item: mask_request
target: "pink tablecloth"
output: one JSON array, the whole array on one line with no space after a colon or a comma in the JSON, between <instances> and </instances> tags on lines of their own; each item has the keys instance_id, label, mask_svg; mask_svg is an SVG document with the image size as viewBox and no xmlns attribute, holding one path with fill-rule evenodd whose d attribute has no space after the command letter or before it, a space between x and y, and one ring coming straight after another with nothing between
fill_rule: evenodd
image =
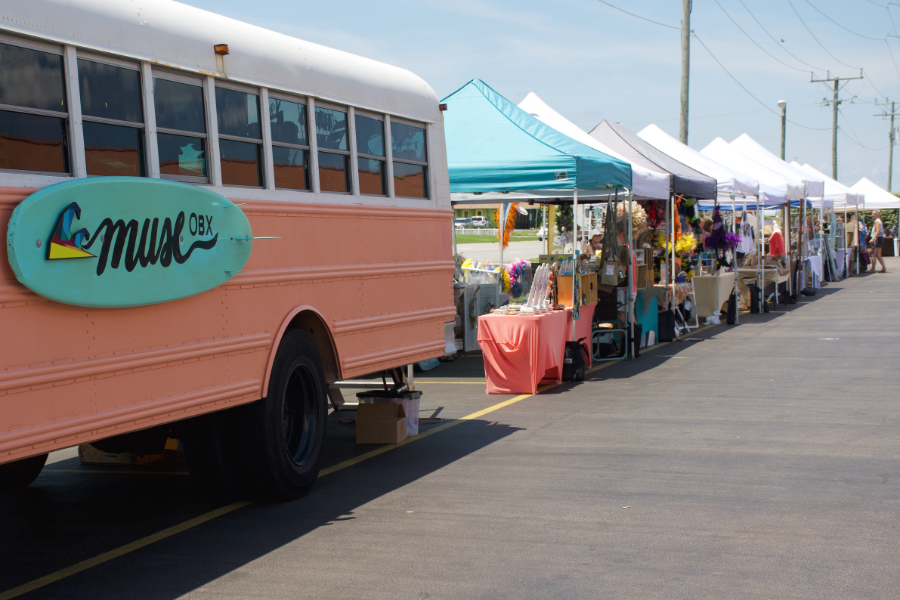
<instances>
[{"instance_id":1,"label":"pink tablecloth","mask_svg":"<svg viewBox=\"0 0 900 600\"><path fill-rule=\"evenodd\" d=\"M569 312L559 310L533 315L505 315L487 314L479 317L478 342L483 354L488 394L509 394L536 393L539 382L546 377L559 380L562 375L565 336Z\"/></svg>"},{"instance_id":2,"label":"pink tablecloth","mask_svg":"<svg viewBox=\"0 0 900 600\"><path fill-rule=\"evenodd\" d=\"M573 341L571 326L573 322L575 323L576 331L575 340L584 338L581 343L584 349L585 361L586 366L590 367L592 364L591 340L592 326L592 321L596 303L591 304L580 307L580 319L577 321L573 321L571 317L572 313L572 308L566 308L567 318L567 323L565 341Z\"/></svg>"}]
</instances>

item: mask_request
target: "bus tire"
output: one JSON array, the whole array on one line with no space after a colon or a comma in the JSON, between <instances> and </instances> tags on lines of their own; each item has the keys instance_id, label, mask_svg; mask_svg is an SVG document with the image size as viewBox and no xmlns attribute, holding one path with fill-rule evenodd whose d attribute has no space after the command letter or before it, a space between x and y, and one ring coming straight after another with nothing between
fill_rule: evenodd
<instances>
[{"instance_id":1,"label":"bus tire","mask_svg":"<svg viewBox=\"0 0 900 600\"><path fill-rule=\"evenodd\" d=\"M327 387L320 355L311 337L301 330L289 330L284 334L273 363L267 397L243 407L246 411L240 418L247 424L246 453L240 459L246 491L252 496L286 500L296 499L308 493L318 475L323 457L327 426Z\"/></svg>"},{"instance_id":2,"label":"bus tire","mask_svg":"<svg viewBox=\"0 0 900 600\"><path fill-rule=\"evenodd\" d=\"M0 493L7 493L21 491L28 487L38 476L41 472L48 458L48 454L44 454L35 456L0 465Z\"/></svg>"}]
</instances>

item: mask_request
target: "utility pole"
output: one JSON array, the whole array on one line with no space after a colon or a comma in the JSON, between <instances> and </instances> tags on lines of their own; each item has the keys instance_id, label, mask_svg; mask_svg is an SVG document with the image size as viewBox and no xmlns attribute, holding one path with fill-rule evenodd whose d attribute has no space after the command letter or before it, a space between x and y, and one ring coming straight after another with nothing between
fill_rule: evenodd
<instances>
[{"instance_id":1,"label":"utility pole","mask_svg":"<svg viewBox=\"0 0 900 600\"><path fill-rule=\"evenodd\" d=\"M852 80L863 79L862 71L860 77L846 77L848 78L831 77L830 72L826 72L826 79L818 79L811 78L811 82L833 82L833 100L829 101L827 98L823 100L826 105L830 103L833 109L833 124L832 149L833 157L832 162L833 169L832 178L838 180L837 151L838 115L838 110L839 104L844 101L839 99L840 82Z\"/></svg>"},{"instance_id":2,"label":"utility pole","mask_svg":"<svg viewBox=\"0 0 900 600\"><path fill-rule=\"evenodd\" d=\"M893 152L896 136L896 131L894 123L895 116L900 116L896 111L896 102L890 102L891 109L889 114L885 110L882 114L873 116L880 116L883 118L890 118L889 145L889 164L887 186L887 191L891 193L892 181ZM876 105L882 105L887 106L888 102L886 98L886 102L883 104L876 103Z\"/></svg>"},{"instance_id":3,"label":"utility pole","mask_svg":"<svg viewBox=\"0 0 900 600\"><path fill-rule=\"evenodd\" d=\"M785 161L785 153L786 131L786 101L782 100L778 100L777 106L781 109L781 159Z\"/></svg>"},{"instance_id":4,"label":"utility pole","mask_svg":"<svg viewBox=\"0 0 900 600\"><path fill-rule=\"evenodd\" d=\"M689 99L690 44L690 17L692 5L692 0L683 0L682 35L681 39L682 53L681 87L680 106L680 120L679 139L684 144L688 144Z\"/></svg>"}]
</instances>

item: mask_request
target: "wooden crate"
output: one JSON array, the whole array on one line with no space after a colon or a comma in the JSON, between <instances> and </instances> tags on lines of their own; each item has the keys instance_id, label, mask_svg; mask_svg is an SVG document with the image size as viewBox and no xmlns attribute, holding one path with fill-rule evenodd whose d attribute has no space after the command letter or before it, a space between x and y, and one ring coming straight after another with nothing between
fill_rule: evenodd
<instances>
[{"instance_id":1,"label":"wooden crate","mask_svg":"<svg viewBox=\"0 0 900 600\"><path fill-rule=\"evenodd\" d=\"M582 305L591 304L597 301L597 273L579 275L580 279ZM567 276L557 276L558 301L561 306L574 307L573 296L573 275Z\"/></svg>"},{"instance_id":2,"label":"wooden crate","mask_svg":"<svg viewBox=\"0 0 900 600\"><path fill-rule=\"evenodd\" d=\"M597 273L591 273L589 274L581 275L581 286L583 305L588 305L597 302L598 286L598 277Z\"/></svg>"},{"instance_id":3,"label":"wooden crate","mask_svg":"<svg viewBox=\"0 0 900 600\"><path fill-rule=\"evenodd\" d=\"M652 276L648 265L636 265L635 275L636 287L638 289L643 289L652 286Z\"/></svg>"}]
</instances>

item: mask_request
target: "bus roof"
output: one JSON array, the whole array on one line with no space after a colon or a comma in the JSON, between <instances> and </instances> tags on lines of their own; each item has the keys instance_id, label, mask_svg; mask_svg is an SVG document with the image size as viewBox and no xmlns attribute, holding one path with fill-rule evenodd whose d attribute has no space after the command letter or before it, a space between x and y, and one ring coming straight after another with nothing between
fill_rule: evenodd
<instances>
[{"instance_id":1,"label":"bus roof","mask_svg":"<svg viewBox=\"0 0 900 600\"><path fill-rule=\"evenodd\" d=\"M305 95L432 123L439 118L438 97L424 80L404 69L295 38L169 0L142 0L138 3L120 0L4 0L0 5L0 31L7 31L153 63L166 67L211 75L241 83ZM218 44L227 44L230 54L218 59L213 47Z\"/></svg>"}]
</instances>

